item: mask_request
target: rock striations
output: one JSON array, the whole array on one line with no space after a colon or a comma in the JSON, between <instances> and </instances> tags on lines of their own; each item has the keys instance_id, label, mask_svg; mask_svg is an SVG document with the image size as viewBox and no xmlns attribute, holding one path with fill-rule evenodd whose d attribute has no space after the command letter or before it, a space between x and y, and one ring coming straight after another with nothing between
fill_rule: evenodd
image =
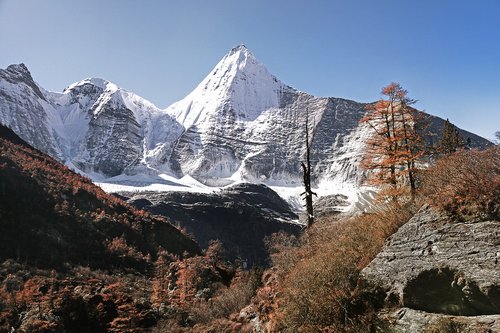
<instances>
[{"instance_id":1,"label":"rock striations","mask_svg":"<svg viewBox=\"0 0 500 333\"><path fill-rule=\"evenodd\" d=\"M385 309L380 312L380 316L393 323L395 332L423 332L434 327L457 325L464 329L459 332L500 332L500 221L466 222L456 222L426 206L422 210L390 237L381 253L362 271L362 276L368 285L385 296ZM384 328L379 332L386 332Z\"/></svg>"}]
</instances>

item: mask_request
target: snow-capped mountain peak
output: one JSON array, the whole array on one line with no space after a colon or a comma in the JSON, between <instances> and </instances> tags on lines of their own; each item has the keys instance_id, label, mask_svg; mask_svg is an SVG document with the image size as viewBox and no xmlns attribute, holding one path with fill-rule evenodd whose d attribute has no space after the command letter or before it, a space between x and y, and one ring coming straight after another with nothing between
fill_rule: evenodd
<instances>
[{"instance_id":1,"label":"snow-capped mountain peak","mask_svg":"<svg viewBox=\"0 0 500 333\"><path fill-rule=\"evenodd\" d=\"M248 121L255 120L263 111L279 106L280 94L285 86L273 75L267 69L262 63L258 61L244 45L239 45L228 52L198 86L185 98L165 110L172 115L186 128L195 126L199 129L221 117L230 117L240 121Z\"/></svg>"},{"instance_id":2,"label":"snow-capped mountain peak","mask_svg":"<svg viewBox=\"0 0 500 333\"><path fill-rule=\"evenodd\" d=\"M114 84L106 80L99 78L86 78L86 79L76 82L72 84L65 89L64 88L63 93L69 93L74 90L86 85L91 85L96 87L104 91L114 92L121 88L118 87Z\"/></svg>"},{"instance_id":3,"label":"snow-capped mountain peak","mask_svg":"<svg viewBox=\"0 0 500 333\"><path fill-rule=\"evenodd\" d=\"M23 63L19 63L21 64L13 64L8 66L6 70L12 73L15 73L26 74L30 76L31 76L31 74L28 69L26 65Z\"/></svg>"},{"instance_id":4,"label":"snow-capped mountain peak","mask_svg":"<svg viewBox=\"0 0 500 333\"><path fill-rule=\"evenodd\" d=\"M271 185L301 186L300 164L304 157L304 125L308 116L310 126L311 158L314 162L314 173L316 182L357 187L362 177L358 166L368 132L358 124L365 111L365 104L338 98L320 98L298 91L282 83L242 44L226 53L203 81L185 98L163 110L135 94L100 78L88 78L71 85L61 93L48 92L35 83L25 64L13 65L0 70L0 122L10 127L27 142L95 178L142 174L166 174L170 177L191 177L204 184L219 186L239 181L262 182ZM482 140L469 134L465 135L478 142Z\"/></svg>"}]
</instances>

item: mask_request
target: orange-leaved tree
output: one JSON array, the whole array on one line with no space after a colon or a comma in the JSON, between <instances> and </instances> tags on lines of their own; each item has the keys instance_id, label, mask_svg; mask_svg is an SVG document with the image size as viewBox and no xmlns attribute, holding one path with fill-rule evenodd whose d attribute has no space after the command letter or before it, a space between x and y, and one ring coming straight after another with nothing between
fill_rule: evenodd
<instances>
[{"instance_id":1,"label":"orange-leaved tree","mask_svg":"<svg viewBox=\"0 0 500 333\"><path fill-rule=\"evenodd\" d=\"M417 101L408 97L408 93L399 83L392 83L382 89L381 93L384 97L375 103L367 105L367 112L361 120L361 124L365 124L371 129L372 134L366 143L366 151L361 166L369 172L368 180L369 184L381 186L386 190L381 193L387 194L395 201L408 190L413 200L417 187L416 173L417 169L417 163L424 153L424 142L423 137L424 127L423 114L411 107Z\"/></svg>"}]
</instances>

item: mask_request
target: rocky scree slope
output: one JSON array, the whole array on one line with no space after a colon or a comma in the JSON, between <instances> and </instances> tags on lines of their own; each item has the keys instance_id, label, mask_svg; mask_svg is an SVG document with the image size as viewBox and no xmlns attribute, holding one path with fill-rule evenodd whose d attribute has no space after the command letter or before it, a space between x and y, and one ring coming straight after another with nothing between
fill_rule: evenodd
<instances>
[{"instance_id":1,"label":"rocky scree slope","mask_svg":"<svg viewBox=\"0 0 500 333\"><path fill-rule=\"evenodd\" d=\"M241 45L230 51L186 98L162 110L138 96L102 79L85 79L70 86L61 93L49 92L37 85L25 65L12 65L0 72L0 122L11 128L20 136L35 147L95 178L110 177L121 174L152 173L165 173L178 177L189 175L205 184L219 186L242 180L267 184L301 186L300 162L305 154L304 136L305 121L309 118L312 158L316 182L327 181L344 186L357 188L362 177L358 166L369 131L358 123L365 111L365 104L344 99L315 97L290 87L279 80L266 69L245 46ZM462 130L464 137L471 138L472 146L482 146L488 144L487 140ZM431 116L434 129L440 128L444 120Z\"/></svg>"},{"instance_id":2,"label":"rocky scree slope","mask_svg":"<svg viewBox=\"0 0 500 333\"><path fill-rule=\"evenodd\" d=\"M385 306L378 314L384 324L379 327L379 332L422 332L439 327L460 327L460 332L500 332L500 221L458 222L426 206L389 238L381 253L362 271L362 276L366 284Z\"/></svg>"}]
</instances>

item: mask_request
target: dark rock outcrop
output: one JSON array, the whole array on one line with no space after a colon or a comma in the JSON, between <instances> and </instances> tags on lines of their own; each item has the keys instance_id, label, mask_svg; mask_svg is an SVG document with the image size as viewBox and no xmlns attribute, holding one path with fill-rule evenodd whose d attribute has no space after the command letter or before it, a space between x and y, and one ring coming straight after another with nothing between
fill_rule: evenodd
<instances>
[{"instance_id":1,"label":"dark rock outcrop","mask_svg":"<svg viewBox=\"0 0 500 333\"><path fill-rule=\"evenodd\" d=\"M325 216L341 214L343 208L349 205L348 197L344 195L338 194L336 195L330 195L322 196L316 199L314 203L314 210L315 218L319 218Z\"/></svg>"},{"instance_id":2,"label":"dark rock outcrop","mask_svg":"<svg viewBox=\"0 0 500 333\"><path fill-rule=\"evenodd\" d=\"M154 214L166 216L171 221L192 234L202 247L206 248L211 240L220 240L227 252L228 259L234 259L239 258L246 261L249 266L256 264L261 265L266 264L268 254L264 242L265 237L280 231L296 234L300 233L302 227L295 223L298 218L296 214L292 212L288 204L269 188L264 185L246 184L239 184L211 194L180 192L145 192L137 194L121 193L125 197L129 197L128 202L136 207Z\"/></svg>"},{"instance_id":3,"label":"dark rock outcrop","mask_svg":"<svg viewBox=\"0 0 500 333\"><path fill-rule=\"evenodd\" d=\"M462 222L455 222L451 218L439 213L428 207L425 207L389 238L383 250L362 272L362 276L369 289L383 292L386 309L381 312L381 317L392 322L396 332L420 332L425 331L427 323L434 325L462 325L465 332L486 323L489 328L500 328L500 221Z\"/></svg>"}]
</instances>

